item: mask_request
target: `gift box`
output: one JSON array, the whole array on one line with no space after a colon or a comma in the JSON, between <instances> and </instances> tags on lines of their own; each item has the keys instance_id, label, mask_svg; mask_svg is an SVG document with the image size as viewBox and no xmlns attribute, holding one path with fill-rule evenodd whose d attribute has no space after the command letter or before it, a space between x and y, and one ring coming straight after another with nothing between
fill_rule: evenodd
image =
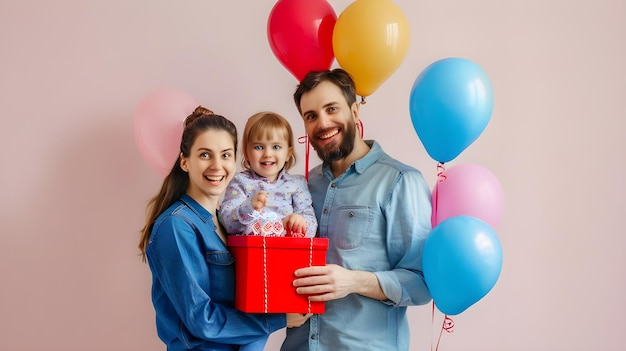
<instances>
[{"instance_id":1,"label":"gift box","mask_svg":"<svg viewBox=\"0 0 626 351\"><path fill-rule=\"evenodd\" d=\"M328 238L310 238L276 237L245 235L232 235L228 237L227 242L235 259L236 279L236 286L235 307L243 312L254 313L324 313L324 302L310 302L306 295L297 294L293 283L295 270L305 267L325 265L328 242Z\"/></svg>"}]
</instances>

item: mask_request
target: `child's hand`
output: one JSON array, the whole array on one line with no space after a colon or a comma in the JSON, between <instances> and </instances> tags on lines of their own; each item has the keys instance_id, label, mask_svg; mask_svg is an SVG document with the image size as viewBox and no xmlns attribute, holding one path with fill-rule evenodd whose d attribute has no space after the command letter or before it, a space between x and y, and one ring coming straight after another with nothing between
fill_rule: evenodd
<instances>
[{"instance_id":1,"label":"child's hand","mask_svg":"<svg viewBox=\"0 0 626 351\"><path fill-rule=\"evenodd\" d=\"M301 215L295 214L290 214L283 219L283 225L286 231L287 231L287 235L297 237L304 237L306 233L306 221Z\"/></svg>"},{"instance_id":2,"label":"child's hand","mask_svg":"<svg viewBox=\"0 0 626 351\"><path fill-rule=\"evenodd\" d=\"M266 206L268 193L264 191L260 191L253 196L251 200L251 204L253 208L254 209L258 211L259 211L264 207Z\"/></svg>"}]
</instances>

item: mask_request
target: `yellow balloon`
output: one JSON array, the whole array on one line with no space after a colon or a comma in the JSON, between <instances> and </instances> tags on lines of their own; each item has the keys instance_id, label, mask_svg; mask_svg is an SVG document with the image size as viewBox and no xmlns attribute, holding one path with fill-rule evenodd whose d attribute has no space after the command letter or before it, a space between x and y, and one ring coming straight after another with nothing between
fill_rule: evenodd
<instances>
[{"instance_id":1,"label":"yellow balloon","mask_svg":"<svg viewBox=\"0 0 626 351\"><path fill-rule=\"evenodd\" d=\"M355 82L357 94L361 96L369 96L397 69L405 57L408 50L410 31L407 20L401 9L390 0L356 0L343 11L337 19L333 33L333 50L338 64L352 76Z\"/></svg>"}]
</instances>

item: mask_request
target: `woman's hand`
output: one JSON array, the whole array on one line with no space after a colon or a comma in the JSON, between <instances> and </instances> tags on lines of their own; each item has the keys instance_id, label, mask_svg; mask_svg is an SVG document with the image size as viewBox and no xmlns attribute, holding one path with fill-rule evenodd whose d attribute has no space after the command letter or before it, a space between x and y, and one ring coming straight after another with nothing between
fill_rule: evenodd
<instances>
[{"instance_id":1,"label":"woman's hand","mask_svg":"<svg viewBox=\"0 0 626 351\"><path fill-rule=\"evenodd\" d=\"M287 327L290 328L294 327L298 327L304 324L312 315L313 314L290 313L286 313L287 319Z\"/></svg>"}]
</instances>

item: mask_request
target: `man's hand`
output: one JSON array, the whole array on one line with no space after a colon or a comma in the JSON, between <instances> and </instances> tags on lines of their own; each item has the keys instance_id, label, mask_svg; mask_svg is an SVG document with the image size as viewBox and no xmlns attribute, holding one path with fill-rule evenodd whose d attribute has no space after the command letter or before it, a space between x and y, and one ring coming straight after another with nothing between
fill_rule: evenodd
<instances>
[{"instance_id":1,"label":"man's hand","mask_svg":"<svg viewBox=\"0 0 626 351\"><path fill-rule=\"evenodd\" d=\"M334 264L330 264L325 266L317 266L302 268L295 271L296 278L293 283L298 294L309 295L309 301L328 301L342 298L352 293L357 293L364 296L380 300L386 300L387 296L383 292L376 276L371 272L349 270Z\"/></svg>"}]
</instances>

